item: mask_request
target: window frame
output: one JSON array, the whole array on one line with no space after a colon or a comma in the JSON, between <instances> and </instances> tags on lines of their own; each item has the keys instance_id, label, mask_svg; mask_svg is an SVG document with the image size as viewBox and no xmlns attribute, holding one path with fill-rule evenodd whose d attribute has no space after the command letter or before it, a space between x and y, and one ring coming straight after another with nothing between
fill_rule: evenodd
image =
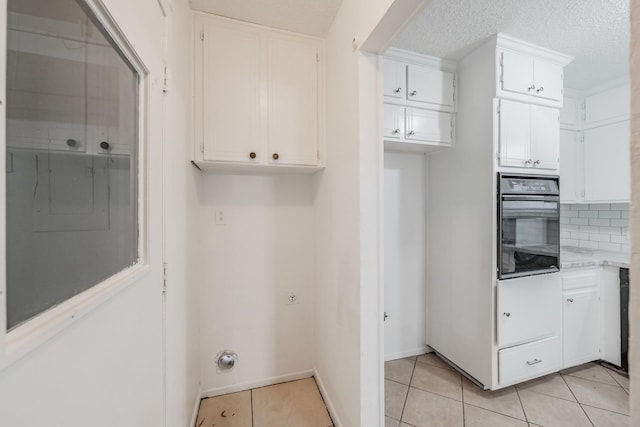
<instances>
[{"instance_id":1,"label":"window frame","mask_svg":"<svg viewBox=\"0 0 640 427\"><path fill-rule=\"evenodd\" d=\"M6 330L6 271L6 174L0 174L0 264L0 372L94 310L150 273L148 230L148 196L149 130L149 108L151 85L150 73L143 61L107 9L100 0L78 0L96 19L103 27L116 48L129 63L138 75L137 136L137 194L138 262L131 266L94 285L86 290L20 324L10 331ZM0 84L0 164L6 164L6 81L7 23L8 8L7 0L0 0L0 68L5 77Z\"/></svg>"}]
</instances>

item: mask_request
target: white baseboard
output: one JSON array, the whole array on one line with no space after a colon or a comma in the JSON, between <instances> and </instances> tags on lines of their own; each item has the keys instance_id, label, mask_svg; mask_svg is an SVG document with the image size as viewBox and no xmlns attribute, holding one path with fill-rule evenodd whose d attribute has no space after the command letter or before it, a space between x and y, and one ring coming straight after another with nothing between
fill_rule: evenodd
<instances>
[{"instance_id":1,"label":"white baseboard","mask_svg":"<svg viewBox=\"0 0 640 427\"><path fill-rule=\"evenodd\" d=\"M412 349L394 353L390 354L385 354L384 359L386 361L394 360L402 358L415 356L424 354L433 351L427 346L423 346L416 348Z\"/></svg>"},{"instance_id":2,"label":"white baseboard","mask_svg":"<svg viewBox=\"0 0 640 427\"><path fill-rule=\"evenodd\" d=\"M335 408L331 399L327 392L322 380L316 369L314 369L313 373L316 383L323 398L325 404L328 410L333 422L334 427L342 427L342 424L335 410Z\"/></svg>"},{"instance_id":3,"label":"white baseboard","mask_svg":"<svg viewBox=\"0 0 640 427\"><path fill-rule=\"evenodd\" d=\"M272 377L256 381L247 382L221 387L208 389L201 392L200 397L204 398L217 396L247 390L255 388L273 385L285 382L297 380L312 377L315 373L311 370L288 374L280 376Z\"/></svg>"},{"instance_id":4,"label":"white baseboard","mask_svg":"<svg viewBox=\"0 0 640 427\"><path fill-rule=\"evenodd\" d=\"M201 386L199 386L198 392L196 395L196 399L194 403L191 420L189 426L193 427L197 427L195 425L197 421L198 414L201 400Z\"/></svg>"}]
</instances>

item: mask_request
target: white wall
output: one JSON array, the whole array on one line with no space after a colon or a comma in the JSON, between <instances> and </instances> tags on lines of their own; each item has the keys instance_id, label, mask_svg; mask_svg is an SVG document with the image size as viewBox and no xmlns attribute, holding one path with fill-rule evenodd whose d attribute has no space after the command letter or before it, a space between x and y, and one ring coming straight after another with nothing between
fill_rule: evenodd
<instances>
[{"instance_id":1,"label":"white wall","mask_svg":"<svg viewBox=\"0 0 640 427\"><path fill-rule=\"evenodd\" d=\"M316 238L317 261L316 306L314 325L316 337L313 354L313 366L336 426L380 426L380 350L377 333L382 321L378 317L378 306L377 209L377 171L379 167L376 124L379 99L376 91L377 71L375 62L354 50L353 41L358 45L368 37L393 2L389 0L344 0L326 37L326 112L327 169L315 176Z\"/></svg>"},{"instance_id":2,"label":"white wall","mask_svg":"<svg viewBox=\"0 0 640 427\"><path fill-rule=\"evenodd\" d=\"M311 365L313 345L313 324L315 265L313 186L311 177L291 175L270 176L203 175L199 191L201 239L199 261L201 266L200 317L201 342L200 355L203 394L215 395L262 385L267 383L311 375ZM223 373L216 372L216 355L225 348L237 352L239 361L232 371ZM299 297L299 304L286 305L288 291L294 291ZM223 210L226 225L215 225L215 210Z\"/></svg>"},{"instance_id":3,"label":"white wall","mask_svg":"<svg viewBox=\"0 0 640 427\"><path fill-rule=\"evenodd\" d=\"M150 112L147 192L149 196L148 208L149 270L141 279L79 319L38 348L0 372L0 425L15 427L37 425L68 427L92 426L145 427L163 425L163 360L161 271L162 257L162 134L164 129L166 147L173 163L166 171L166 181L176 180L175 185L169 183L165 196L169 203L177 204L167 211L167 221L176 228L167 235L168 257L170 264L170 291L167 297L167 343L172 347L167 353L168 383L167 414L169 418L167 425L179 427L187 425L197 392L196 353L186 348L196 348L195 337L197 328L194 321L193 292L189 290L194 280L187 274L189 261L188 242L195 232L187 223L189 206L194 203L195 193L184 144L188 141L190 90L186 70L175 75L171 105L163 112L162 78L163 38L163 19L157 0L104 0L105 4L150 71ZM187 26L186 0L173 0L175 31ZM188 61L188 54L180 37L176 37L169 48L170 58L176 61ZM6 8L6 1L0 1L0 8ZM3 187L0 196L5 197Z\"/></svg>"},{"instance_id":4,"label":"white wall","mask_svg":"<svg viewBox=\"0 0 640 427\"><path fill-rule=\"evenodd\" d=\"M385 361L422 353L426 350L426 213L426 159L424 154L416 153L396 153L386 152L384 158L384 310L389 316L385 322L384 344L385 348Z\"/></svg>"}]
</instances>

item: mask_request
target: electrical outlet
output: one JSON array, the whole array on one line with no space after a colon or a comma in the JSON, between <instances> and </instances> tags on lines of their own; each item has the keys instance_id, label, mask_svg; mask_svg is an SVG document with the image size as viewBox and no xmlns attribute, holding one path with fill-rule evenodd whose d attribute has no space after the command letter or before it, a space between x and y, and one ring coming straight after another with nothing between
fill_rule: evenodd
<instances>
[{"instance_id":1,"label":"electrical outlet","mask_svg":"<svg viewBox=\"0 0 640 427\"><path fill-rule=\"evenodd\" d=\"M215 221L216 225L226 225L226 222L225 215L224 211L220 209L216 209L215 212Z\"/></svg>"},{"instance_id":2,"label":"electrical outlet","mask_svg":"<svg viewBox=\"0 0 640 427\"><path fill-rule=\"evenodd\" d=\"M286 305L291 305L298 304L300 300L300 297L298 293L293 291L290 291L286 293Z\"/></svg>"}]
</instances>

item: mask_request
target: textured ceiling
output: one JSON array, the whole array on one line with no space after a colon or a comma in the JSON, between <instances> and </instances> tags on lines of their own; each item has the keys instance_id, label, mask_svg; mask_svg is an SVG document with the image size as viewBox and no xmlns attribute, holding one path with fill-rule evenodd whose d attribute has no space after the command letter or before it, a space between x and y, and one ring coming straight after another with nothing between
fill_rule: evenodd
<instances>
[{"instance_id":1,"label":"textured ceiling","mask_svg":"<svg viewBox=\"0 0 640 427\"><path fill-rule=\"evenodd\" d=\"M454 60L460 59L493 34L500 32L531 43L573 56L575 60L565 68L565 87L582 90L628 75L629 25L629 0L431 0L427 5L392 43L393 47Z\"/></svg>"},{"instance_id":2,"label":"textured ceiling","mask_svg":"<svg viewBox=\"0 0 640 427\"><path fill-rule=\"evenodd\" d=\"M240 20L296 32L320 37L325 36L337 12L342 0L190 0L192 9L199 10Z\"/></svg>"}]
</instances>

